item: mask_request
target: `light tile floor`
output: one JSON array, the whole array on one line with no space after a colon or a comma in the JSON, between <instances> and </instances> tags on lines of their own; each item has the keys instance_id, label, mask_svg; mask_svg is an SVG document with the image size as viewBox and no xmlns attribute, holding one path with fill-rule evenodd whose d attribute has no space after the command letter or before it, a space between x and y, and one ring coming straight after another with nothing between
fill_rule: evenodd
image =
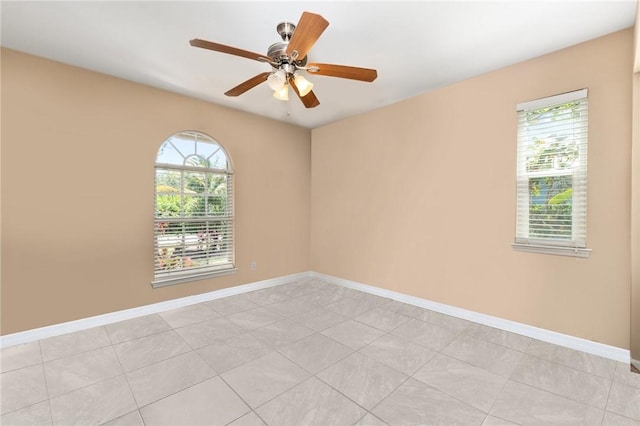
<instances>
[{"instance_id":1,"label":"light tile floor","mask_svg":"<svg viewBox=\"0 0 640 426\"><path fill-rule=\"evenodd\" d=\"M4 349L1 351L1 425L261 425L454 425L640 425L640 375L630 373L628 365L535 340L317 280L305 280Z\"/></svg>"}]
</instances>

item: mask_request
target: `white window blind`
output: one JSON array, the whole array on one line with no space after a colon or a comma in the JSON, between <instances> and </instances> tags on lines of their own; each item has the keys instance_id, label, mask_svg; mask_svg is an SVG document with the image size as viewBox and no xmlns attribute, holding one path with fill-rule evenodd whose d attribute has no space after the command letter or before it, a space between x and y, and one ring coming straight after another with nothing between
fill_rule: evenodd
<instances>
[{"instance_id":1,"label":"white window blind","mask_svg":"<svg viewBox=\"0 0 640 426\"><path fill-rule=\"evenodd\" d=\"M200 132L183 132L172 136L163 143L158 152L155 167L154 280L152 284L156 287L228 273L234 271L233 216L233 173L230 161L224 149L212 138Z\"/></svg>"},{"instance_id":2,"label":"white window blind","mask_svg":"<svg viewBox=\"0 0 640 426\"><path fill-rule=\"evenodd\" d=\"M587 89L571 92L517 105L518 125L517 169L517 208L515 248L521 250L580 256L587 256L589 250L585 250L587 225L587 182L588 108Z\"/></svg>"}]
</instances>

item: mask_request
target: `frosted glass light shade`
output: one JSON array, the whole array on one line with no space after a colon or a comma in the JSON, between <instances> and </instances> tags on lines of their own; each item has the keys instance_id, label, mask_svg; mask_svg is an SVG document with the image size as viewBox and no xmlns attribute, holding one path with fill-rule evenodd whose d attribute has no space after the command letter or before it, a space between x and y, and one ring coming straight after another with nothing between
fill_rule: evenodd
<instances>
[{"instance_id":1,"label":"frosted glass light shade","mask_svg":"<svg viewBox=\"0 0 640 426\"><path fill-rule=\"evenodd\" d=\"M267 82L270 88L275 91L282 89L286 82L286 76L283 70L278 70L267 77Z\"/></svg>"},{"instance_id":2,"label":"frosted glass light shade","mask_svg":"<svg viewBox=\"0 0 640 426\"><path fill-rule=\"evenodd\" d=\"M303 97L307 95L312 89L313 88L313 84L304 78L305 77L301 75L297 73L294 79L296 87L297 87L301 97Z\"/></svg>"},{"instance_id":3,"label":"frosted glass light shade","mask_svg":"<svg viewBox=\"0 0 640 426\"><path fill-rule=\"evenodd\" d=\"M286 101L289 100L288 91L288 85L284 85L278 90L274 91L274 92L273 96L277 99Z\"/></svg>"}]
</instances>

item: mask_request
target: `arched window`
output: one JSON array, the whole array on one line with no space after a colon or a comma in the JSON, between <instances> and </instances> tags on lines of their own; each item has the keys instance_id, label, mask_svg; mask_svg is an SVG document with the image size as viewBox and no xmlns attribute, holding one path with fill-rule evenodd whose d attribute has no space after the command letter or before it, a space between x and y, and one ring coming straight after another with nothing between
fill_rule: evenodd
<instances>
[{"instance_id":1,"label":"arched window","mask_svg":"<svg viewBox=\"0 0 640 426\"><path fill-rule=\"evenodd\" d=\"M185 131L171 136L163 143L158 152L155 165L155 245L154 287L201 279L234 271L232 166L229 157L221 145L208 135L194 131Z\"/></svg>"}]
</instances>

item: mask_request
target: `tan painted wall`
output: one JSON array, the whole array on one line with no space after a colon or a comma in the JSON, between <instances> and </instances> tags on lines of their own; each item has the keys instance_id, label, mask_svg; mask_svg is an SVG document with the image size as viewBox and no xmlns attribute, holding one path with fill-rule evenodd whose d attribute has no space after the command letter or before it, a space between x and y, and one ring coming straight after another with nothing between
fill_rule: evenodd
<instances>
[{"instance_id":1,"label":"tan painted wall","mask_svg":"<svg viewBox=\"0 0 640 426\"><path fill-rule=\"evenodd\" d=\"M640 72L640 0L637 0L636 14L634 30L634 72L636 73Z\"/></svg>"},{"instance_id":2,"label":"tan painted wall","mask_svg":"<svg viewBox=\"0 0 640 426\"><path fill-rule=\"evenodd\" d=\"M634 29L634 55L633 100L632 118L633 124L632 181L632 187L631 236L632 281L631 296L631 358L640 361L640 0L637 5L636 22Z\"/></svg>"},{"instance_id":3,"label":"tan painted wall","mask_svg":"<svg viewBox=\"0 0 640 426\"><path fill-rule=\"evenodd\" d=\"M626 30L478 77L312 131L311 269L348 279L620 347L629 349L630 215L631 98L632 30ZM516 103L582 88L589 87L590 117L589 142L588 246L594 250L589 260L566 257L516 252L511 249L515 228Z\"/></svg>"},{"instance_id":4,"label":"tan painted wall","mask_svg":"<svg viewBox=\"0 0 640 426\"><path fill-rule=\"evenodd\" d=\"M633 78L633 142L632 165L632 181L631 246L632 272L631 305L631 357L636 360L640 360L640 72L636 72Z\"/></svg>"},{"instance_id":5,"label":"tan painted wall","mask_svg":"<svg viewBox=\"0 0 640 426\"><path fill-rule=\"evenodd\" d=\"M2 125L2 102L0 101L0 321L1 320L2 292L1 290L2 286L2 243L1 245L2 237L2 178L2 160L1 156L2 148ZM2 81L2 56L0 53L0 82ZM2 99L2 86L0 83L0 99ZM1 321L0 322L0 329L1 327Z\"/></svg>"},{"instance_id":6,"label":"tan painted wall","mask_svg":"<svg viewBox=\"0 0 640 426\"><path fill-rule=\"evenodd\" d=\"M2 53L2 307L2 334L10 333L246 283L309 270L310 131L137 84L4 49ZM154 163L157 149L168 136L185 129L196 129L211 135L227 149L235 166L236 260L239 271L233 275L152 290L153 260L153 191ZM257 271L249 271L250 261L257 261Z\"/></svg>"}]
</instances>

